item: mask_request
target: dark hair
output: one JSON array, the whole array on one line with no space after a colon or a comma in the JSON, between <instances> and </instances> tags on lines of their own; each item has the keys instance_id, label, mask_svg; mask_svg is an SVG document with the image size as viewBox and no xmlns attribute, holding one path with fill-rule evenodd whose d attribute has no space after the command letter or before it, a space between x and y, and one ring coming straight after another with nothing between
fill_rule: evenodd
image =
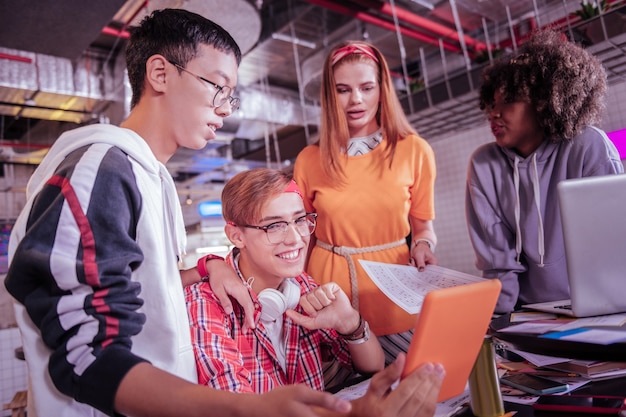
<instances>
[{"instance_id":1,"label":"dark hair","mask_svg":"<svg viewBox=\"0 0 626 417\"><path fill-rule=\"evenodd\" d=\"M606 73L600 61L582 47L569 41L563 34L549 30L541 30L532 34L528 41L520 47L516 55L501 58L483 71L480 92L480 109L488 111L494 105L494 92L499 91L504 102L524 101L531 104L536 112L538 122L546 137L554 141L569 140L576 136L586 125L597 123L603 107L606 90Z\"/></svg>"},{"instance_id":2,"label":"dark hair","mask_svg":"<svg viewBox=\"0 0 626 417\"><path fill-rule=\"evenodd\" d=\"M156 54L161 54L167 59L178 63L183 67L197 55L199 45L203 44L211 46L220 51L234 54L238 64L242 61L240 48L228 32L217 24L197 14L181 9L163 9L156 10L150 15L144 18L139 26L130 28L130 38L126 47L126 62L129 79L133 95L131 103L131 108L137 104L143 92L146 67L146 63L150 57Z\"/></svg>"}]
</instances>

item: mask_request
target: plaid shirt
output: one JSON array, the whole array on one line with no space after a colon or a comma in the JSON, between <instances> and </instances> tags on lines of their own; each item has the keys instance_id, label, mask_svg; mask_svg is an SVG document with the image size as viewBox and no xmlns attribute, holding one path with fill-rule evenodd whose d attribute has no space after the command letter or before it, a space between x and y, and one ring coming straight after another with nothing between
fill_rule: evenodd
<instances>
[{"instance_id":1,"label":"plaid shirt","mask_svg":"<svg viewBox=\"0 0 626 417\"><path fill-rule=\"evenodd\" d=\"M321 361L338 360L342 366L353 370L351 356L343 339L332 329L309 330L297 325L285 315L283 329L286 340L286 373L278 362L275 350L263 325L258 319L262 310L256 295L249 289L255 308L256 329L243 332L244 310L233 300L234 312L227 316L208 283L199 283L185 287L185 293L190 322L199 383L218 389L240 392L265 393L278 386L303 383L317 390L324 390L324 380ZM295 278L300 285L303 294L318 286L306 273ZM232 252L226 260L233 266ZM303 310L299 305L295 310L304 315Z\"/></svg>"}]
</instances>

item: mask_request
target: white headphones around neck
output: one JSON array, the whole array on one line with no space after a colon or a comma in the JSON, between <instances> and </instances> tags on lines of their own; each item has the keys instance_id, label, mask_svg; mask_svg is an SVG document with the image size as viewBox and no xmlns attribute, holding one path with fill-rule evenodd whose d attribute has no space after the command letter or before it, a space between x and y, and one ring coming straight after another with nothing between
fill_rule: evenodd
<instances>
[{"instance_id":1,"label":"white headphones around neck","mask_svg":"<svg viewBox=\"0 0 626 417\"><path fill-rule=\"evenodd\" d=\"M290 277L289 279L284 280L280 287L280 290L269 288L262 290L258 295L258 300L261 305L261 320L267 322L273 322L284 314L287 309L293 309L299 304L300 294L300 285Z\"/></svg>"}]
</instances>

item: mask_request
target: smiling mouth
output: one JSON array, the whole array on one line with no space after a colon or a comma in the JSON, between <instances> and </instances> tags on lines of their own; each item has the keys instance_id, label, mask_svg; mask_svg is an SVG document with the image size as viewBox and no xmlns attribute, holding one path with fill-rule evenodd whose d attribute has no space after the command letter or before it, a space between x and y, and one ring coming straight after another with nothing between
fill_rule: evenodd
<instances>
[{"instance_id":1,"label":"smiling mouth","mask_svg":"<svg viewBox=\"0 0 626 417\"><path fill-rule=\"evenodd\" d=\"M289 260L294 260L298 258L300 254L300 249L296 249L298 250L294 250L287 252L282 253L277 255L280 259Z\"/></svg>"}]
</instances>

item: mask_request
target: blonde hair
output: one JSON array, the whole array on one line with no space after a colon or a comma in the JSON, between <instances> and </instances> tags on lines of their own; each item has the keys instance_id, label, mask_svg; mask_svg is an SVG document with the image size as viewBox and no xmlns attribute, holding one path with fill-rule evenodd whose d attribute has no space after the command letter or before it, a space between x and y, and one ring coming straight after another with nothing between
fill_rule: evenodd
<instances>
[{"instance_id":1,"label":"blonde hair","mask_svg":"<svg viewBox=\"0 0 626 417\"><path fill-rule=\"evenodd\" d=\"M347 63L363 62L376 66L378 81L380 88L380 101L376 119L387 141L385 158L392 164L398 140L416 133L408 121L395 91L388 66L380 50L368 43L364 42L349 41L338 44L331 49L324 63L320 96L322 112L318 145L320 147L322 171L334 181L340 184L345 183L345 173L340 163L340 158L346 158L344 151L347 147L350 136L346 117L337 97L336 82L334 76L334 69L338 66ZM358 53L347 54L333 64L337 51L350 45L358 45L357 51L364 48L372 51L377 60L372 59L368 54Z\"/></svg>"}]
</instances>

